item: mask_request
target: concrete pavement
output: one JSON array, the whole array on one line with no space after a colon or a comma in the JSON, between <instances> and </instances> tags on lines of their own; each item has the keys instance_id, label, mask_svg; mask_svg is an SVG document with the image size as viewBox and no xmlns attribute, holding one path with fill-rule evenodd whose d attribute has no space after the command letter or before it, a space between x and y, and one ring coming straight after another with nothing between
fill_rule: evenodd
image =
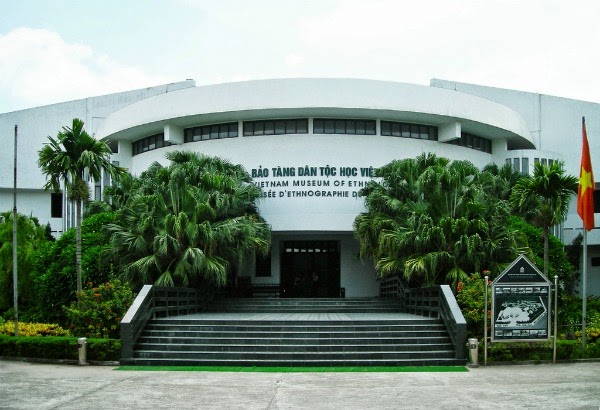
<instances>
[{"instance_id":1,"label":"concrete pavement","mask_svg":"<svg viewBox=\"0 0 600 410\"><path fill-rule=\"evenodd\" d=\"M154 409L165 408L188 409L406 409L511 409L515 408L552 409L600 409L600 362L480 367L461 373L275 373L160 371L118 371L115 367L42 364L12 361L0 361L0 409Z\"/></svg>"}]
</instances>

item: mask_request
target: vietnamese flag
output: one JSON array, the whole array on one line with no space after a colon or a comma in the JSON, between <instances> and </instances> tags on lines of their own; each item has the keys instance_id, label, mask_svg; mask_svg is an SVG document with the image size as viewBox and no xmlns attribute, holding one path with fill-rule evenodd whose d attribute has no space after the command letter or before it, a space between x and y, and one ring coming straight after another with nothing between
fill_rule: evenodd
<instances>
[{"instance_id":1,"label":"vietnamese flag","mask_svg":"<svg viewBox=\"0 0 600 410\"><path fill-rule=\"evenodd\" d=\"M594 228L594 200L593 196L594 192L594 182L591 162L585 122L585 116L582 119L582 136L583 142L581 160L580 177L578 189L578 195L577 210L583 222L584 227L588 232Z\"/></svg>"}]
</instances>

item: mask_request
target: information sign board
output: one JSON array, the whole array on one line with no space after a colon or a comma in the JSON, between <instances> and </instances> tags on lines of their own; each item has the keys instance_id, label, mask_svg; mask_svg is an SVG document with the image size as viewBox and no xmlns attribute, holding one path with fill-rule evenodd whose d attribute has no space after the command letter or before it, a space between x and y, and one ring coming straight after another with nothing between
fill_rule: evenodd
<instances>
[{"instance_id":1,"label":"information sign board","mask_svg":"<svg viewBox=\"0 0 600 410\"><path fill-rule=\"evenodd\" d=\"M500 342L531 341L548 341L550 337L550 297L551 283L525 256L521 255L492 283L492 341Z\"/></svg>"}]
</instances>

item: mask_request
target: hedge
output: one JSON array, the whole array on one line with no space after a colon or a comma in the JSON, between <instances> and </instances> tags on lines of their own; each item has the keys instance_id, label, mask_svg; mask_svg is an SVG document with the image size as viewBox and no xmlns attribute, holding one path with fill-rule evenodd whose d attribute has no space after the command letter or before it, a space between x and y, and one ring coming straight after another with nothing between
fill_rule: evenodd
<instances>
[{"instance_id":1,"label":"hedge","mask_svg":"<svg viewBox=\"0 0 600 410\"><path fill-rule=\"evenodd\" d=\"M492 362L552 361L553 357L553 351L552 342L545 342L543 343L495 343L488 347L488 360ZM559 340L557 342L557 352L556 356L557 360L572 360L590 358L600 358L600 340L593 343L588 343L584 353L581 347L582 344L580 340ZM479 351L480 359L483 358L483 343L479 342Z\"/></svg>"},{"instance_id":2,"label":"hedge","mask_svg":"<svg viewBox=\"0 0 600 410\"><path fill-rule=\"evenodd\" d=\"M78 349L77 338L52 336L37 337L0 335L0 356L9 357L17 357L58 360L78 360ZM101 339L89 338L87 341L87 360L92 361L119 361L121 352L121 341L118 339Z\"/></svg>"}]
</instances>

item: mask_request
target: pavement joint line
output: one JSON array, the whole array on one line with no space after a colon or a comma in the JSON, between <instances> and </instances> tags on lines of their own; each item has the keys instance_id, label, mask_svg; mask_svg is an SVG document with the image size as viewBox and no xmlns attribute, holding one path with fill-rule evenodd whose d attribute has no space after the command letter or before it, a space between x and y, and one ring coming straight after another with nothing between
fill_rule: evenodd
<instances>
[{"instance_id":1,"label":"pavement joint line","mask_svg":"<svg viewBox=\"0 0 600 410\"><path fill-rule=\"evenodd\" d=\"M275 381L275 387L270 401L266 409L270 409L277 408L277 397L279 389L281 385L283 376L280 374L278 374Z\"/></svg>"},{"instance_id":2,"label":"pavement joint line","mask_svg":"<svg viewBox=\"0 0 600 410\"><path fill-rule=\"evenodd\" d=\"M112 385L117 385L127 381L135 378L135 376L131 376L124 379L113 381L109 381L96 388L91 388L65 401L63 401L50 408L50 410L53 410L61 408L66 405L85 399L85 397L97 392L101 391Z\"/></svg>"}]
</instances>

